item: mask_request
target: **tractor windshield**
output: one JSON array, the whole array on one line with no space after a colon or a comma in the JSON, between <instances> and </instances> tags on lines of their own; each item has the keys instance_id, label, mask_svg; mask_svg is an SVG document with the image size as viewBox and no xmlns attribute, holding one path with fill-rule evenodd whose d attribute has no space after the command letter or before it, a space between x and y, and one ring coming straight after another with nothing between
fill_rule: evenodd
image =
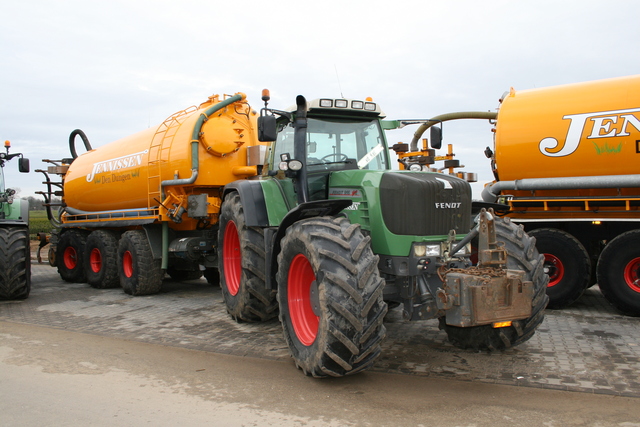
<instances>
[{"instance_id":1,"label":"tractor windshield","mask_svg":"<svg viewBox=\"0 0 640 427\"><path fill-rule=\"evenodd\" d=\"M355 169L383 170L388 168L388 161L387 152L378 120L364 119L366 120L329 118L309 118L307 130L306 159L309 171L322 169L327 170ZM277 159L283 153L293 153L293 143L294 129L290 122L286 127L279 132L275 155Z\"/></svg>"}]
</instances>

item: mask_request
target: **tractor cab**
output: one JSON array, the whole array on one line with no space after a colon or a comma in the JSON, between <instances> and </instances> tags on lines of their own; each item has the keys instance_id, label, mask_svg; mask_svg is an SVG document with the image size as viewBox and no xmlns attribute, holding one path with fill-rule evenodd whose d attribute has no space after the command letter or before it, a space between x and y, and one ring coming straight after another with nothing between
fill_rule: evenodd
<instances>
[{"instance_id":1,"label":"tractor cab","mask_svg":"<svg viewBox=\"0 0 640 427\"><path fill-rule=\"evenodd\" d=\"M286 177L293 178L307 195L306 201L324 200L328 198L329 178L333 173L348 170L390 170L390 162L384 133L379 120L383 115L378 105L370 101L362 101L346 99L316 99L307 104L303 97L298 97L299 105L286 111L272 111L280 116L272 121L276 136L269 162L272 169L268 173L275 175L282 170ZM260 119L265 121L264 114ZM296 144L296 135L299 139Z\"/></svg>"}]
</instances>

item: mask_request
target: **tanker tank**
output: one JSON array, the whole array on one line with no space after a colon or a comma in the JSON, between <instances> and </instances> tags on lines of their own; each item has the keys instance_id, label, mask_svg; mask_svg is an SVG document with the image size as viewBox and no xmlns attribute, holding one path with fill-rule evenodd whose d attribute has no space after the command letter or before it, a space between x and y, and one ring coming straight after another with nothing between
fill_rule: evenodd
<instances>
[{"instance_id":1,"label":"tanker tank","mask_svg":"<svg viewBox=\"0 0 640 427\"><path fill-rule=\"evenodd\" d=\"M159 125L110 143L80 155L70 165L64 181L64 199L69 209L89 212L152 208L164 201L163 186L170 189L172 183L177 184L173 191L188 194L194 187L206 192L230 182L256 174L256 167L247 166L247 147L259 144L255 135L257 115L245 101L245 94L239 94L241 99L210 113L223 102L218 95L212 96L199 106L180 111L172 115Z\"/></svg>"},{"instance_id":2,"label":"tanker tank","mask_svg":"<svg viewBox=\"0 0 640 427\"><path fill-rule=\"evenodd\" d=\"M518 191L582 190L583 195L615 195L618 188L624 188L626 194L639 194L640 170L640 75L547 88L517 91L512 89L504 95L498 113L495 132L494 161L494 172L499 183L488 185L482 197L487 201L494 201L501 190ZM548 193L547 195L562 196L566 193Z\"/></svg>"}]
</instances>

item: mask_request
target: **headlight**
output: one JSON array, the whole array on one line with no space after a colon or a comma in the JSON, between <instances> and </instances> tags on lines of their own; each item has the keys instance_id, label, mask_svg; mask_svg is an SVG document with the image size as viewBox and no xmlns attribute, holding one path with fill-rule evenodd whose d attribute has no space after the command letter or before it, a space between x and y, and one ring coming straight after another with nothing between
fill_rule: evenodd
<instances>
[{"instance_id":1,"label":"headlight","mask_svg":"<svg viewBox=\"0 0 640 427\"><path fill-rule=\"evenodd\" d=\"M433 256L441 256L440 248L440 244L414 244L414 256L418 257Z\"/></svg>"},{"instance_id":2,"label":"headlight","mask_svg":"<svg viewBox=\"0 0 640 427\"><path fill-rule=\"evenodd\" d=\"M297 171L301 169L302 169L302 162L298 160L290 160L288 163L288 167L290 170Z\"/></svg>"},{"instance_id":3,"label":"headlight","mask_svg":"<svg viewBox=\"0 0 640 427\"><path fill-rule=\"evenodd\" d=\"M409 170L412 171L422 171L422 166L419 164L414 163L409 166Z\"/></svg>"}]
</instances>

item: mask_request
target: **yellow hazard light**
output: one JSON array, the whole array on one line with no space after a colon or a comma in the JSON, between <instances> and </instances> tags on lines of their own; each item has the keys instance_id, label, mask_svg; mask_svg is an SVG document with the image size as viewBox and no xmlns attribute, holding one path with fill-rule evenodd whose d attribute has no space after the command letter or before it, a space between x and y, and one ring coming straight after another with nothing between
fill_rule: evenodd
<instances>
[{"instance_id":1,"label":"yellow hazard light","mask_svg":"<svg viewBox=\"0 0 640 427\"><path fill-rule=\"evenodd\" d=\"M4 144L5 146L5 147L9 148L11 145L9 140L6 140Z\"/></svg>"},{"instance_id":2,"label":"yellow hazard light","mask_svg":"<svg viewBox=\"0 0 640 427\"><path fill-rule=\"evenodd\" d=\"M506 321L504 322L497 322L493 323L493 328L499 328L508 327L512 325L512 322L510 321Z\"/></svg>"}]
</instances>

